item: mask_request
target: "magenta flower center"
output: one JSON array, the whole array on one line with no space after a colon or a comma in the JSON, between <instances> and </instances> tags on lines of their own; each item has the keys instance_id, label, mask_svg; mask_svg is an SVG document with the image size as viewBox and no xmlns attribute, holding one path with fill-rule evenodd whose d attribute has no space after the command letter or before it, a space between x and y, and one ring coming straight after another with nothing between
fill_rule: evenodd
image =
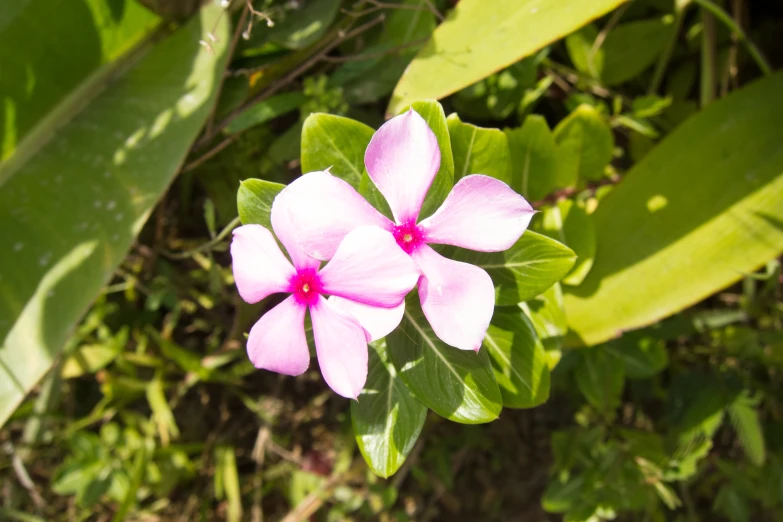
<instances>
[{"instance_id":1,"label":"magenta flower center","mask_svg":"<svg viewBox=\"0 0 783 522\"><path fill-rule=\"evenodd\" d=\"M296 300L301 304L308 305L313 305L317 302L322 289L319 277L316 270L312 269L301 269L291 278L289 291L294 295Z\"/></svg>"},{"instance_id":2,"label":"magenta flower center","mask_svg":"<svg viewBox=\"0 0 783 522\"><path fill-rule=\"evenodd\" d=\"M395 226L392 231L393 235L397 242L397 243L406 253L411 254L420 244L424 243L424 236L414 222L410 222L404 224Z\"/></svg>"}]
</instances>

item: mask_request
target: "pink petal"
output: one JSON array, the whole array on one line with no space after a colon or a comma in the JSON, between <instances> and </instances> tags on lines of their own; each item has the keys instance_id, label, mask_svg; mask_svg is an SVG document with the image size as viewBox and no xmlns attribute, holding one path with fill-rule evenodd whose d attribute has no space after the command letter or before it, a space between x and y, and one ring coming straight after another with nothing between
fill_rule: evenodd
<instances>
[{"instance_id":1,"label":"pink petal","mask_svg":"<svg viewBox=\"0 0 783 522\"><path fill-rule=\"evenodd\" d=\"M424 273L418 285L422 309L436 335L447 344L463 350L479 350L494 310L494 289L492 281L487 273L476 266L448 259L440 255L427 245L422 245L412 254Z\"/></svg>"},{"instance_id":2,"label":"pink petal","mask_svg":"<svg viewBox=\"0 0 783 522\"><path fill-rule=\"evenodd\" d=\"M271 294L287 291L290 280L295 275L295 270L280 250L271 233L260 225L253 224L242 226L234 230L231 250L234 278L240 295L247 303L256 303Z\"/></svg>"},{"instance_id":3,"label":"pink petal","mask_svg":"<svg viewBox=\"0 0 783 522\"><path fill-rule=\"evenodd\" d=\"M455 185L442 205L433 215L418 224L428 243L448 244L479 251L490 252L502 251L511 247L527 228L535 211L526 200L503 182L491 177L480 175L471 175L463 178Z\"/></svg>"},{"instance_id":4,"label":"pink petal","mask_svg":"<svg viewBox=\"0 0 783 522\"><path fill-rule=\"evenodd\" d=\"M339 309L350 314L357 319L365 331L368 343L385 337L399 325L402 319L405 308L405 304L403 300L397 307L389 308L370 306L347 299L335 296L331 296L328 300L330 304Z\"/></svg>"},{"instance_id":5,"label":"pink petal","mask_svg":"<svg viewBox=\"0 0 783 522\"><path fill-rule=\"evenodd\" d=\"M297 235L297 231L292 224L290 218L289 206L287 194L288 188L284 189L276 196L271 209L271 224L277 237L285 247L296 269L317 269L320 265L320 261L316 260L306 254L299 245Z\"/></svg>"},{"instance_id":6,"label":"pink petal","mask_svg":"<svg viewBox=\"0 0 783 522\"><path fill-rule=\"evenodd\" d=\"M399 246L391 233L377 227L362 226L347 234L330 261L319 273L322 290L325 294L335 295L373 306L392 307L399 305L418 280L420 273L416 264Z\"/></svg>"},{"instance_id":7,"label":"pink petal","mask_svg":"<svg viewBox=\"0 0 783 522\"><path fill-rule=\"evenodd\" d=\"M263 369L288 375L300 375L307 370L310 357L304 330L304 318L306 307L296 302L293 296L290 296L261 317L251 329L247 344L248 355L250 360L256 368Z\"/></svg>"},{"instance_id":8,"label":"pink petal","mask_svg":"<svg viewBox=\"0 0 783 522\"><path fill-rule=\"evenodd\" d=\"M397 223L402 224L416 221L426 194L440 166L441 157L436 136L421 116L412 109L390 120L380 127L373 136L366 150L365 157L365 165L369 175L389 204Z\"/></svg>"},{"instance_id":9,"label":"pink petal","mask_svg":"<svg viewBox=\"0 0 783 522\"><path fill-rule=\"evenodd\" d=\"M331 259L344 237L356 227L364 225L373 225L389 230L394 226L392 222L376 210L348 183L326 172L313 172L302 176L293 182L285 189L287 206L292 226L296 229L299 246L309 255L320 260Z\"/></svg>"},{"instance_id":10,"label":"pink petal","mask_svg":"<svg viewBox=\"0 0 783 522\"><path fill-rule=\"evenodd\" d=\"M360 393L366 381L368 368L368 355L367 342L364 331L358 321L351 315L332 306L322 295L310 309L317 355L323 377L332 390L343 397L355 399Z\"/></svg>"}]
</instances>

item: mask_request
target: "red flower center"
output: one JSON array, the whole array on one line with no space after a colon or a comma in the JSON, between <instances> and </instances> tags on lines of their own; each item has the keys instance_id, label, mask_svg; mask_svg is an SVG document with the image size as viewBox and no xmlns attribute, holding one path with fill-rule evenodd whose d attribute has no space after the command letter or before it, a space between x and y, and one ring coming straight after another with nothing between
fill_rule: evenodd
<instances>
[{"instance_id":1,"label":"red flower center","mask_svg":"<svg viewBox=\"0 0 783 522\"><path fill-rule=\"evenodd\" d=\"M423 235L414 222L410 222L404 224L395 226L393 229L393 235L399 245L406 253L411 254L420 244L424 243L424 239Z\"/></svg>"},{"instance_id":2,"label":"red flower center","mask_svg":"<svg viewBox=\"0 0 783 522\"><path fill-rule=\"evenodd\" d=\"M317 301L322 289L319 277L315 269L301 269L291 278L289 291L294 295L296 300L301 304L308 305L314 305Z\"/></svg>"}]
</instances>

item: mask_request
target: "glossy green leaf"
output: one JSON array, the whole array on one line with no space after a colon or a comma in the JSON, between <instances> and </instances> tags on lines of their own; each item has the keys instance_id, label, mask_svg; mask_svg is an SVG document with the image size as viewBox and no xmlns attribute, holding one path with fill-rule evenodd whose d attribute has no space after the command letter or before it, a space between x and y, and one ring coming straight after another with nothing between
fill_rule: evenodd
<instances>
[{"instance_id":1,"label":"glossy green leaf","mask_svg":"<svg viewBox=\"0 0 783 522\"><path fill-rule=\"evenodd\" d=\"M597 0L586 2L579 0L495 0L489 8L485 0L461 0L441 25L436 28L431 39L420 51L408 67L394 90L388 112L395 115L416 100L427 98L439 99L470 85L532 54L620 5L624 0Z\"/></svg>"},{"instance_id":2,"label":"glossy green leaf","mask_svg":"<svg viewBox=\"0 0 783 522\"><path fill-rule=\"evenodd\" d=\"M540 229L544 234L561 242L573 250L577 257L574 267L562 281L564 285L579 285L589 273L595 257L596 243L595 227L591 216L587 214L583 205L572 200L560 200L554 205L544 209Z\"/></svg>"},{"instance_id":3,"label":"glossy green leaf","mask_svg":"<svg viewBox=\"0 0 783 522\"><path fill-rule=\"evenodd\" d=\"M472 424L486 423L496 419L502 408L502 398L486 350L477 352L460 350L445 344L435 335L421 309L417 292L412 292L406 299L406 311L401 325L386 338L389 356L402 380L420 401L441 416L459 423Z\"/></svg>"},{"instance_id":4,"label":"glossy green leaf","mask_svg":"<svg viewBox=\"0 0 783 522\"><path fill-rule=\"evenodd\" d=\"M436 136L441 155L440 167L425 198L419 217L420 220L429 216L437 210L450 192L455 180L455 172L453 155L448 124L441 103L431 100L413 102L410 107L422 116Z\"/></svg>"},{"instance_id":5,"label":"glossy green leaf","mask_svg":"<svg viewBox=\"0 0 783 522\"><path fill-rule=\"evenodd\" d=\"M498 129L484 128L462 122L456 114L451 114L447 119L454 162L454 177L455 181L471 174L482 174L496 178L508 184L511 183L511 167L508 140L505 134Z\"/></svg>"},{"instance_id":6,"label":"glossy green leaf","mask_svg":"<svg viewBox=\"0 0 783 522\"><path fill-rule=\"evenodd\" d=\"M0 231L9 246L8 254L0 257L0 339L4 339L0 353L0 422L4 421L16 405L47 370L76 323L111 275L142 227L154 204L170 183L207 116L214 99L215 86L223 72L229 24L225 17L218 19L221 10L217 6L205 8L199 16L167 38L141 53L130 67L113 80L105 76L100 94L79 100L86 104L46 142L26 139L14 155L0 166ZM210 53L198 43L210 29L219 39ZM47 38L48 44L62 50L62 42Z\"/></svg>"},{"instance_id":7,"label":"glossy green leaf","mask_svg":"<svg viewBox=\"0 0 783 522\"><path fill-rule=\"evenodd\" d=\"M503 398L503 406L511 408L531 408L543 403L549 398L550 376L546 353L537 335L533 325L524 312L518 309L514 310L499 309L493 315L492 322L485 337L483 345L489 354L497 382Z\"/></svg>"},{"instance_id":8,"label":"glossy green leaf","mask_svg":"<svg viewBox=\"0 0 783 522\"><path fill-rule=\"evenodd\" d=\"M601 346L582 350L577 354L581 357L575 371L575 375L577 386L590 404L606 415L619 406L624 386L624 364L614 353Z\"/></svg>"},{"instance_id":9,"label":"glossy green leaf","mask_svg":"<svg viewBox=\"0 0 783 522\"><path fill-rule=\"evenodd\" d=\"M539 115L531 115L526 118L522 127L505 131L508 141L512 169L511 180L511 186L531 201L539 201L557 189L567 186L567 180L564 184L557 177L558 171L556 167L557 153L554 137L545 119Z\"/></svg>"},{"instance_id":10,"label":"glossy green leaf","mask_svg":"<svg viewBox=\"0 0 783 522\"><path fill-rule=\"evenodd\" d=\"M358 189L360 185L364 171L364 155L374 131L371 127L349 118L323 113L313 113L305 120L301 138L301 156L302 172L306 173L325 170L331 166L331 173L351 184L354 188Z\"/></svg>"},{"instance_id":11,"label":"glossy green leaf","mask_svg":"<svg viewBox=\"0 0 783 522\"><path fill-rule=\"evenodd\" d=\"M554 138L557 145L558 165L558 171L557 178L561 186L574 186L580 181L594 181L603 178L605 168L611 160L614 144L614 139L611 131L598 110L589 105L583 104L558 124L554 131Z\"/></svg>"},{"instance_id":12,"label":"glossy green leaf","mask_svg":"<svg viewBox=\"0 0 783 522\"><path fill-rule=\"evenodd\" d=\"M538 336L547 352L547 359L550 370L554 368L561 359L561 343L568 330L567 322L563 307L563 298L561 285L557 283L535 298L518 304L530 319Z\"/></svg>"},{"instance_id":13,"label":"glossy green leaf","mask_svg":"<svg viewBox=\"0 0 783 522\"><path fill-rule=\"evenodd\" d=\"M566 312L573 333L572 343L596 344L617 336L619 332L648 325L689 306L727 286L779 255L783 248L783 152L780 145L783 140L783 101L778 94L783 91L783 74L776 74L732 94L681 125L629 172L626 177L601 203L593 215L596 227L597 243L596 260L590 273L580 286L569 290L565 297Z\"/></svg>"},{"instance_id":14,"label":"glossy green leaf","mask_svg":"<svg viewBox=\"0 0 783 522\"><path fill-rule=\"evenodd\" d=\"M58 0L32 0L23 2L4 2L0 9L0 61L3 65L0 82L0 161L7 159L29 134L33 144L26 147L36 148L51 135L57 122L65 120L77 111L80 99L94 95L114 61L142 40L160 22L159 18L133 0L87 0L76 2L64 9ZM6 179L0 170L0 185Z\"/></svg>"},{"instance_id":15,"label":"glossy green leaf","mask_svg":"<svg viewBox=\"0 0 783 522\"><path fill-rule=\"evenodd\" d=\"M404 462L416 442L426 419L427 408L412 395L408 388L403 382L389 359L385 341L382 340L369 344L369 370L365 386L358 400L351 403L351 417L357 444L369 467L377 474L385 478L394 474Z\"/></svg>"},{"instance_id":16,"label":"glossy green leaf","mask_svg":"<svg viewBox=\"0 0 783 522\"><path fill-rule=\"evenodd\" d=\"M256 125L262 124L294 110L301 106L307 99L303 93L299 92L291 92L289 93L284 93L268 98L250 106L230 121L225 130L230 134L240 132Z\"/></svg>"},{"instance_id":17,"label":"glossy green leaf","mask_svg":"<svg viewBox=\"0 0 783 522\"><path fill-rule=\"evenodd\" d=\"M603 83L610 86L623 83L636 77L646 69L653 65L664 48L671 35L672 27L671 21L663 20L641 20L618 25L608 33L601 47L604 58L600 76Z\"/></svg>"},{"instance_id":18,"label":"glossy green leaf","mask_svg":"<svg viewBox=\"0 0 783 522\"><path fill-rule=\"evenodd\" d=\"M243 224L259 224L271 231L271 210L275 197L286 187L282 184L256 179L249 179L241 182L240 187L237 193L237 207L240 218Z\"/></svg>"},{"instance_id":19,"label":"glossy green leaf","mask_svg":"<svg viewBox=\"0 0 783 522\"><path fill-rule=\"evenodd\" d=\"M604 67L604 51L600 46L596 46L595 42L598 35L598 31L594 25L590 24L566 37L565 42L567 51L570 59L576 69L581 72L593 78L599 78Z\"/></svg>"},{"instance_id":20,"label":"glossy green leaf","mask_svg":"<svg viewBox=\"0 0 783 522\"><path fill-rule=\"evenodd\" d=\"M496 290L496 305L501 306L513 305L535 297L545 291L565 276L571 269L576 258L574 252L560 243L543 235L527 230L511 248L503 252L489 253L455 248L449 249L449 257L478 266L486 270L492 279Z\"/></svg>"}]
</instances>

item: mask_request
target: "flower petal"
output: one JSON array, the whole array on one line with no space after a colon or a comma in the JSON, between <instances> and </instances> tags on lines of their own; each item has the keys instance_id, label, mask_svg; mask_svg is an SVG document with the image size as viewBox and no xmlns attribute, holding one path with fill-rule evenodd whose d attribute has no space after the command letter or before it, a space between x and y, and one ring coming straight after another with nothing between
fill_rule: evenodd
<instances>
[{"instance_id":1,"label":"flower petal","mask_svg":"<svg viewBox=\"0 0 783 522\"><path fill-rule=\"evenodd\" d=\"M309 255L320 260L331 259L344 237L356 227L364 225L373 225L389 230L393 227L393 223L374 208L348 183L326 172L313 172L302 176L293 182L285 189L287 206L292 226L296 229L299 246Z\"/></svg>"},{"instance_id":2,"label":"flower petal","mask_svg":"<svg viewBox=\"0 0 783 522\"><path fill-rule=\"evenodd\" d=\"M441 156L436 136L421 116L411 108L409 111L390 120L380 127L373 136L365 152L365 165L371 179L385 197L398 224L403 224L416 221L427 192L440 166Z\"/></svg>"},{"instance_id":3,"label":"flower petal","mask_svg":"<svg viewBox=\"0 0 783 522\"><path fill-rule=\"evenodd\" d=\"M494 310L494 288L491 278L484 270L473 265L451 260L440 255L427 245L422 245L412 254L425 275L419 281L418 287L423 311L436 335L447 344L463 350L479 350Z\"/></svg>"},{"instance_id":4,"label":"flower petal","mask_svg":"<svg viewBox=\"0 0 783 522\"><path fill-rule=\"evenodd\" d=\"M535 211L527 201L502 181L483 175L471 175L463 178L455 185L440 208L430 217L422 221L419 225L428 243L448 244L479 251L490 252L502 251L511 247L527 228Z\"/></svg>"},{"instance_id":5,"label":"flower petal","mask_svg":"<svg viewBox=\"0 0 783 522\"><path fill-rule=\"evenodd\" d=\"M247 303L256 303L271 294L287 291L295 270L280 250L271 233L261 225L252 224L239 227L233 231L233 239L231 245L234 278L240 295Z\"/></svg>"},{"instance_id":6,"label":"flower petal","mask_svg":"<svg viewBox=\"0 0 783 522\"><path fill-rule=\"evenodd\" d=\"M420 274L416 264L399 246L391 233L376 227L363 226L356 229L346 236L330 261L319 273L322 290L325 294L335 295L373 306L390 307L397 306L416 283Z\"/></svg>"},{"instance_id":7,"label":"flower petal","mask_svg":"<svg viewBox=\"0 0 783 522\"><path fill-rule=\"evenodd\" d=\"M365 331L368 343L385 337L399 325L402 319L405 308L405 304L403 300L398 306L391 308L377 307L363 304L355 301L335 296L331 296L328 300L330 304L339 309L348 313L357 319Z\"/></svg>"},{"instance_id":8,"label":"flower petal","mask_svg":"<svg viewBox=\"0 0 783 522\"><path fill-rule=\"evenodd\" d=\"M271 214L271 224L277 237L285 247L296 269L317 269L320 265L320 261L314 259L306 254L299 245L297 234L297 229L293 227L290 218L289 206L287 194L288 188L281 191L275 198L272 205Z\"/></svg>"},{"instance_id":9,"label":"flower petal","mask_svg":"<svg viewBox=\"0 0 783 522\"><path fill-rule=\"evenodd\" d=\"M322 295L310 309L317 355L323 377L332 390L345 398L357 398L366 382L368 367L368 355L367 342L364 331L358 321L351 315L331 305Z\"/></svg>"},{"instance_id":10,"label":"flower petal","mask_svg":"<svg viewBox=\"0 0 783 522\"><path fill-rule=\"evenodd\" d=\"M307 370L310 357L305 334L304 321L306 306L297 303L292 295L263 315L251 329L247 344L248 357L255 367L288 375L300 375Z\"/></svg>"}]
</instances>

